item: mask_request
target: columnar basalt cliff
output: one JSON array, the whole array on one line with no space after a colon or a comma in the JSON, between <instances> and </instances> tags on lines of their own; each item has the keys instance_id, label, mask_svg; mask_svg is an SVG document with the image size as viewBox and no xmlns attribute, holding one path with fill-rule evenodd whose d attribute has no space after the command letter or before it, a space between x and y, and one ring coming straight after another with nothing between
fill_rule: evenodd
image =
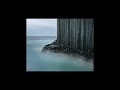
<instances>
[{"instance_id":1,"label":"columnar basalt cliff","mask_svg":"<svg viewBox=\"0 0 120 90\"><path fill-rule=\"evenodd\" d=\"M43 51L50 50L56 52L71 53L81 55L83 55L87 57L92 57L93 59L94 55L94 20L92 19L57 19L57 40L51 44L47 45L43 48Z\"/></svg>"}]
</instances>

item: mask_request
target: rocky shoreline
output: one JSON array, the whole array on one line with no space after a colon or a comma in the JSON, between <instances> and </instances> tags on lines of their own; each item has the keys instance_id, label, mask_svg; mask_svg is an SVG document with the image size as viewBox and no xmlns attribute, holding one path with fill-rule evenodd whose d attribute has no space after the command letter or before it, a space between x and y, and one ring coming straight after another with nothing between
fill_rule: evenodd
<instances>
[{"instance_id":1,"label":"rocky shoreline","mask_svg":"<svg viewBox=\"0 0 120 90\"><path fill-rule=\"evenodd\" d=\"M86 60L91 60L92 59L93 61L94 57L94 50L92 49L86 50L88 49L82 50L77 50L70 48L72 47L68 47L61 45L62 46L58 45L57 46L57 41L56 39L53 43L46 45L43 47L42 52L50 51L56 53L63 53L69 55L71 55L77 57L82 56L86 58L88 59Z\"/></svg>"}]
</instances>

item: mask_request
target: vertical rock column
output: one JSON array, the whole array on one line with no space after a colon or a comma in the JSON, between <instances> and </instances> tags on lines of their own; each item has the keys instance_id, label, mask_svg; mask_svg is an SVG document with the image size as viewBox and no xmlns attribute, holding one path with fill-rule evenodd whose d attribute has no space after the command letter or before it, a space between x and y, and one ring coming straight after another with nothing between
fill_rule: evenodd
<instances>
[{"instance_id":1,"label":"vertical rock column","mask_svg":"<svg viewBox=\"0 0 120 90\"><path fill-rule=\"evenodd\" d=\"M59 21L61 20L57 19L57 43L59 46L60 42L60 34L59 36L60 32L60 24L59 26L60 22Z\"/></svg>"},{"instance_id":2,"label":"vertical rock column","mask_svg":"<svg viewBox=\"0 0 120 90\"><path fill-rule=\"evenodd\" d=\"M77 35L77 49L81 50L82 44L81 31L82 31L81 26L81 19L78 19L77 22L77 31L76 29L77 33L76 31Z\"/></svg>"},{"instance_id":3,"label":"vertical rock column","mask_svg":"<svg viewBox=\"0 0 120 90\"><path fill-rule=\"evenodd\" d=\"M70 46L71 48L79 50L83 50L88 49L86 50L94 48L94 23L93 19L58 19L57 22L57 41L58 45Z\"/></svg>"}]
</instances>

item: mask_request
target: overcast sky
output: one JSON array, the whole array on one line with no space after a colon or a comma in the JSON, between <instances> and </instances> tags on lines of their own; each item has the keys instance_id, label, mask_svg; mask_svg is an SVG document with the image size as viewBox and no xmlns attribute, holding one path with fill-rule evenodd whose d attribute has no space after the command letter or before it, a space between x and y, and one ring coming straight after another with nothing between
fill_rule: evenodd
<instances>
[{"instance_id":1,"label":"overcast sky","mask_svg":"<svg viewBox=\"0 0 120 90\"><path fill-rule=\"evenodd\" d=\"M57 36L57 19L26 19L26 23L27 27L26 25L27 32L27 36Z\"/></svg>"}]
</instances>

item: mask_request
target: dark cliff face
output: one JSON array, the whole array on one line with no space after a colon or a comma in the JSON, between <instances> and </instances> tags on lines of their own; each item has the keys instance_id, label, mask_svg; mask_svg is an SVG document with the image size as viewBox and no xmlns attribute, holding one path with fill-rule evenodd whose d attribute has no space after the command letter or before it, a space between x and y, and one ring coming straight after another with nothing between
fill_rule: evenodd
<instances>
[{"instance_id":1,"label":"dark cliff face","mask_svg":"<svg viewBox=\"0 0 120 90\"><path fill-rule=\"evenodd\" d=\"M93 59L94 55L94 23L93 19L57 19L57 40L51 44L47 45L43 48L43 51L50 50L56 52L71 53L75 54L74 53L81 55L84 55L88 57L92 57Z\"/></svg>"},{"instance_id":2,"label":"dark cliff face","mask_svg":"<svg viewBox=\"0 0 120 90\"><path fill-rule=\"evenodd\" d=\"M89 49L93 49L94 47L94 24L93 19L58 19L57 22L57 44L60 45L69 46L74 49L80 49L78 50Z\"/></svg>"}]
</instances>

